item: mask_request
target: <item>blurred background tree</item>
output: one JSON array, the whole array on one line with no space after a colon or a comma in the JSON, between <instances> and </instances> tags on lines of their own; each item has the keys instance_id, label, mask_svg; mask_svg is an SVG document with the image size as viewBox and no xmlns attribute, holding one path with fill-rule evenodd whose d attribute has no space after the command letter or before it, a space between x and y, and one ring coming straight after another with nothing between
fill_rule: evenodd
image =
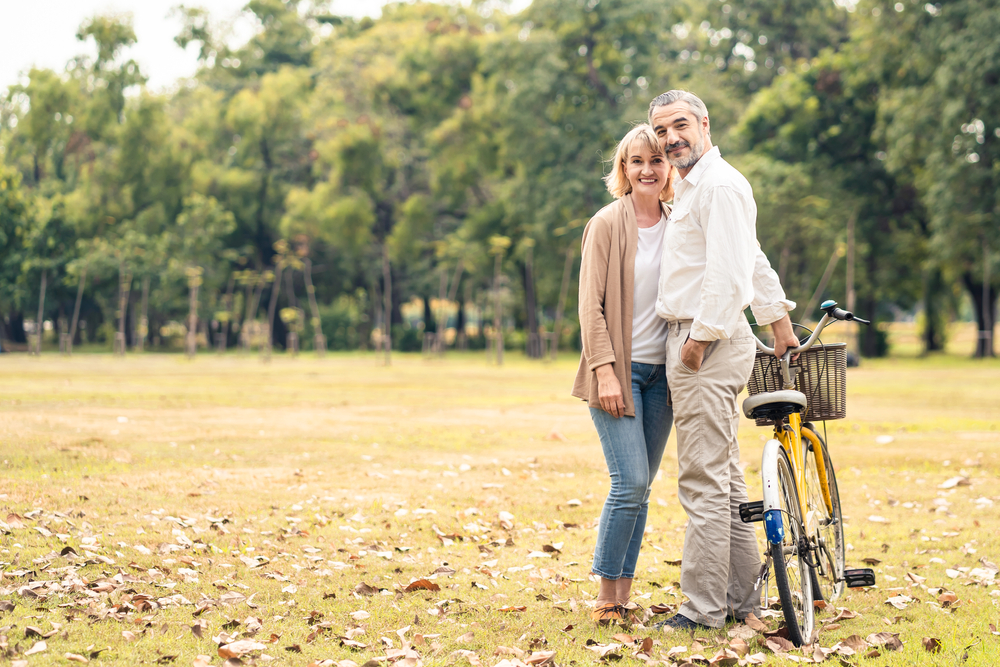
<instances>
[{"instance_id":1,"label":"blurred background tree","mask_svg":"<svg viewBox=\"0 0 1000 667\"><path fill-rule=\"evenodd\" d=\"M71 330L79 294L80 325L75 339L111 347L117 335L126 347L252 343L251 332L271 331L279 349L290 326L304 347L365 348L390 340L395 350L484 345L499 312L504 345L540 358L548 345L578 346L575 281L582 227L610 198L601 179L618 138L646 116L649 99L668 88L689 88L707 101L715 143L754 185L759 210L758 236L803 320L809 303L831 296L845 301L852 286L857 309L881 321L918 314L925 351L942 349L950 320L971 313L983 333L971 353L990 357L1000 277L1000 175L1000 9L987 0L942 3L823 0L758 1L538 0L514 15L497 2L388 4L379 19L336 17L326 2L251 0L243 10L257 27L244 43L232 44L203 8L180 6L179 46L197 45L200 71L173 91L152 94L138 65L124 55L136 37L128 16L96 16L82 23L76 38L94 45L97 57L74 57L62 72L34 68L0 98L0 338L25 345L25 329L49 320L58 334ZM874 326L860 340L865 355L886 353L885 332ZM493 239L510 241L499 254Z\"/></svg>"}]
</instances>

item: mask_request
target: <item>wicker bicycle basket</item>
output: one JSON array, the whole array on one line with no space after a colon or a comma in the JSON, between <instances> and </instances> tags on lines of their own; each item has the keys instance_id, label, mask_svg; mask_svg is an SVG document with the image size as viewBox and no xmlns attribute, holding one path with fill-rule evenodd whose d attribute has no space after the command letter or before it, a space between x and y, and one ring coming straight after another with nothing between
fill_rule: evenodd
<instances>
[{"instance_id":1,"label":"wicker bicycle basket","mask_svg":"<svg viewBox=\"0 0 1000 667\"><path fill-rule=\"evenodd\" d=\"M803 417L804 421L817 421L839 419L846 417L846 343L836 343L824 345L816 345L800 355L798 359L790 362L790 369L795 379L795 388L807 397L808 405ZM774 355L757 352L752 374L748 381L748 393L752 395L784 389L779 360ZM758 418L755 422L760 426L773 424L772 419Z\"/></svg>"}]
</instances>

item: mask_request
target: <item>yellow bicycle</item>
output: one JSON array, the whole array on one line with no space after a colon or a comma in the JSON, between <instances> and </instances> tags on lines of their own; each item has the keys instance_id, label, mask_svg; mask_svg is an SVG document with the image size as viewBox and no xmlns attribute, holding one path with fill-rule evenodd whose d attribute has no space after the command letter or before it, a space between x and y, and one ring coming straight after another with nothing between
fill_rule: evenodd
<instances>
[{"instance_id":1,"label":"yellow bicycle","mask_svg":"<svg viewBox=\"0 0 1000 667\"><path fill-rule=\"evenodd\" d=\"M820 305L825 315L805 342L776 359L773 350L757 339L760 350L748 386L749 396L743 403L744 414L761 425L774 425L774 436L765 444L762 461L763 500L740 505L740 516L744 522L763 521L767 540L766 558L756 585L767 582L771 569L791 641L798 646L813 642L815 600L835 601L847 587L871 586L875 581L872 569L846 569L843 519L835 473L827 447L813 423L846 416L846 344L816 345L821 332L833 320L869 322L839 308L832 299Z\"/></svg>"}]
</instances>

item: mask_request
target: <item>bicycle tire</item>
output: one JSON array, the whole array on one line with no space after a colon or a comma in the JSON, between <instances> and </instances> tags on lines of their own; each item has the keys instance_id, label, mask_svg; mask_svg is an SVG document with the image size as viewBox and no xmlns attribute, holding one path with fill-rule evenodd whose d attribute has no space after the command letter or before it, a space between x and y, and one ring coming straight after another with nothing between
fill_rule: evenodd
<instances>
[{"instance_id":1,"label":"bicycle tire","mask_svg":"<svg viewBox=\"0 0 1000 667\"><path fill-rule=\"evenodd\" d=\"M774 578L787 628L790 641L798 647L811 642L814 622L814 612L811 576L811 568L806 559L799 555L806 544L800 508L791 465L785 451L780 450L777 462L777 479L780 495L784 537L782 543L769 545L774 571Z\"/></svg>"},{"instance_id":2,"label":"bicycle tire","mask_svg":"<svg viewBox=\"0 0 1000 667\"><path fill-rule=\"evenodd\" d=\"M804 437L804 443L808 443L806 451L807 516L805 523L813 549L815 567L811 571L814 599L832 602L838 599L844 591L845 545L842 514L836 477L827 447L821 436L812 429L804 426L803 430L808 430L815 436L821 450L831 502L832 512L823 500L821 485L813 442Z\"/></svg>"}]
</instances>

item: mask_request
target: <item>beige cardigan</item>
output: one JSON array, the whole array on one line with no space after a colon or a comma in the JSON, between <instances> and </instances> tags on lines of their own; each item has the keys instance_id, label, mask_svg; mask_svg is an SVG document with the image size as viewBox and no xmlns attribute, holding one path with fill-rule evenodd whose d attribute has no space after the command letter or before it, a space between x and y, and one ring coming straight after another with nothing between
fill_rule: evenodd
<instances>
[{"instance_id":1,"label":"beige cardigan","mask_svg":"<svg viewBox=\"0 0 1000 667\"><path fill-rule=\"evenodd\" d=\"M631 359L635 261L638 239L638 226L631 195L626 195L597 212L584 229L582 241L582 255L579 284L579 314L582 343L581 360L572 395L586 401L590 407L601 409L595 368L612 362L615 374L621 385L626 416L636 416L631 387ZM669 215L670 208L661 203L665 215Z\"/></svg>"}]
</instances>

